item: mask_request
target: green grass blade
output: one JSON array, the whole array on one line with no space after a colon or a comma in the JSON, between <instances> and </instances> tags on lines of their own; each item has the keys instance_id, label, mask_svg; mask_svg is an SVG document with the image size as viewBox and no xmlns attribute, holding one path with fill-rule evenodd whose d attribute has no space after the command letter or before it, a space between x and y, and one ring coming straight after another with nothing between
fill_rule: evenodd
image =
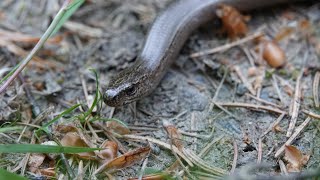
<instances>
[{"instance_id":1,"label":"green grass blade","mask_svg":"<svg viewBox=\"0 0 320 180\"><path fill-rule=\"evenodd\" d=\"M0 84L1 84L5 81L12 75L13 75L13 74L18 68L20 64L20 63L16 65L5 77L0 80Z\"/></svg>"},{"instance_id":2,"label":"green grass blade","mask_svg":"<svg viewBox=\"0 0 320 180\"><path fill-rule=\"evenodd\" d=\"M4 78L0 80L0 93L4 92L5 90L12 82L18 75L27 65L32 59L36 53L40 50L47 40L49 38L57 32L61 27L64 22L79 8L81 4L83 4L84 0L65 0L65 3L59 11L53 20L48 28L42 36L38 42L28 55L14 68L10 71L8 75Z\"/></svg>"},{"instance_id":3,"label":"green grass blade","mask_svg":"<svg viewBox=\"0 0 320 180\"><path fill-rule=\"evenodd\" d=\"M128 128L127 124L126 124L122 121L118 119L114 118L95 118L97 119L93 119L92 122L97 121L115 121L119 123L125 127Z\"/></svg>"},{"instance_id":4,"label":"green grass blade","mask_svg":"<svg viewBox=\"0 0 320 180\"><path fill-rule=\"evenodd\" d=\"M19 131L23 129L23 127L19 126L14 126L10 127L4 127L0 128L0 133L9 132L15 131Z\"/></svg>"},{"instance_id":5,"label":"green grass blade","mask_svg":"<svg viewBox=\"0 0 320 180\"><path fill-rule=\"evenodd\" d=\"M0 144L0 152L3 153L69 153L67 154L86 152L91 152L96 150L100 150L100 148L95 148L79 147L59 146L46 145L32 144Z\"/></svg>"},{"instance_id":6,"label":"green grass blade","mask_svg":"<svg viewBox=\"0 0 320 180\"><path fill-rule=\"evenodd\" d=\"M84 0L71 0L72 2L65 8L65 12L64 14L59 21L55 28L52 32L50 36L50 37L57 33L64 23L66 21L67 21L72 14L86 1Z\"/></svg>"},{"instance_id":7,"label":"green grass blade","mask_svg":"<svg viewBox=\"0 0 320 180\"><path fill-rule=\"evenodd\" d=\"M94 69L90 69L90 72L91 70L94 74L96 79L96 91L94 100L90 108L86 114L85 113L85 117L86 117L91 114L94 108L97 104L99 100L99 94L100 96L99 89L99 78L97 73Z\"/></svg>"},{"instance_id":8,"label":"green grass blade","mask_svg":"<svg viewBox=\"0 0 320 180\"><path fill-rule=\"evenodd\" d=\"M5 170L1 168L0 169L0 179L3 180L27 180L27 178L23 177L18 175Z\"/></svg>"}]
</instances>

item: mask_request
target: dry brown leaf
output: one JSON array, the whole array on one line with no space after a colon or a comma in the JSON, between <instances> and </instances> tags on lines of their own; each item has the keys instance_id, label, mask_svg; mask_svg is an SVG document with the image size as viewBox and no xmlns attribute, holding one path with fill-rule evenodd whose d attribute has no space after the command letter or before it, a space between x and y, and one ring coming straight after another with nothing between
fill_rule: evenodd
<instances>
[{"instance_id":1,"label":"dry brown leaf","mask_svg":"<svg viewBox=\"0 0 320 180\"><path fill-rule=\"evenodd\" d=\"M58 125L57 125L55 129L57 132L64 133L72 132L76 132L78 131L76 127L72 124L63 124L65 125L60 124Z\"/></svg>"},{"instance_id":2,"label":"dry brown leaf","mask_svg":"<svg viewBox=\"0 0 320 180\"><path fill-rule=\"evenodd\" d=\"M274 41L278 42L286 38L294 32L294 28L290 27L285 27L281 29L274 37Z\"/></svg>"},{"instance_id":3,"label":"dry brown leaf","mask_svg":"<svg viewBox=\"0 0 320 180\"><path fill-rule=\"evenodd\" d=\"M283 89L288 95L288 96L292 97L294 93L294 91L289 85L285 85L284 84Z\"/></svg>"},{"instance_id":4,"label":"dry brown leaf","mask_svg":"<svg viewBox=\"0 0 320 180\"><path fill-rule=\"evenodd\" d=\"M245 16L244 16L236 9L230 6L223 4L222 3L216 13L219 18L221 19L223 26L223 30L226 31L229 37L229 38L234 39L237 37L246 35L247 31L248 33L248 28L245 22L249 20L249 17Z\"/></svg>"},{"instance_id":5,"label":"dry brown leaf","mask_svg":"<svg viewBox=\"0 0 320 180\"><path fill-rule=\"evenodd\" d=\"M37 171L44 161L46 156L43 154L38 153L34 153L32 154L31 154L29 159L28 162L29 170L34 173Z\"/></svg>"},{"instance_id":6,"label":"dry brown leaf","mask_svg":"<svg viewBox=\"0 0 320 180\"><path fill-rule=\"evenodd\" d=\"M56 177L56 173L55 168L51 167L53 168L39 169L40 174L47 177L52 177L52 178Z\"/></svg>"},{"instance_id":7,"label":"dry brown leaf","mask_svg":"<svg viewBox=\"0 0 320 180\"><path fill-rule=\"evenodd\" d=\"M163 121L163 125L165 129L168 134L169 138L171 139L173 144L174 144L181 152L184 146L181 140L182 138L181 134L179 133L177 128L173 125L171 124L167 121Z\"/></svg>"},{"instance_id":8,"label":"dry brown leaf","mask_svg":"<svg viewBox=\"0 0 320 180\"><path fill-rule=\"evenodd\" d=\"M243 142L248 145L251 144L252 141L251 140L248 134L246 132L243 137Z\"/></svg>"},{"instance_id":9,"label":"dry brown leaf","mask_svg":"<svg viewBox=\"0 0 320 180\"><path fill-rule=\"evenodd\" d=\"M60 142L63 146L67 146L82 147L90 147L84 142L86 141L82 140L80 136L75 132L68 132L68 133L64 135ZM85 152L81 153L77 153L78 157L82 158L83 159L87 159L94 160L96 159L95 156L94 152Z\"/></svg>"},{"instance_id":10,"label":"dry brown leaf","mask_svg":"<svg viewBox=\"0 0 320 180\"><path fill-rule=\"evenodd\" d=\"M102 159L101 163L104 164L116 158L117 156L118 148L118 144L116 142L110 141L106 140L108 141L103 142L103 143L100 148L104 148L104 149L99 151L99 152L95 154Z\"/></svg>"},{"instance_id":11,"label":"dry brown leaf","mask_svg":"<svg viewBox=\"0 0 320 180\"><path fill-rule=\"evenodd\" d=\"M294 146L290 145L286 145L285 148L285 155L284 157L287 162L288 162L287 166L288 172L300 172L303 166L307 163L309 159L309 155L303 155L299 149L298 149Z\"/></svg>"},{"instance_id":12,"label":"dry brown leaf","mask_svg":"<svg viewBox=\"0 0 320 180\"><path fill-rule=\"evenodd\" d=\"M116 121L108 121L107 124L107 128L112 131L116 133L121 135L130 134L131 132L128 128Z\"/></svg>"},{"instance_id":13,"label":"dry brown leaf","mask_svg":"<svg viewBox=\"0 0 320 180\"><path fill-rule=\"evenodd\" d=\"M116 170L125 168L131 166L136 163L146 158L150 152L151 149L150 146L146 146L148 147L142 147L128 152L114 159L113 160L102 165L96 170L94 174L100 173L101 172L105 170Z\"/></svg>"}]
</instances>

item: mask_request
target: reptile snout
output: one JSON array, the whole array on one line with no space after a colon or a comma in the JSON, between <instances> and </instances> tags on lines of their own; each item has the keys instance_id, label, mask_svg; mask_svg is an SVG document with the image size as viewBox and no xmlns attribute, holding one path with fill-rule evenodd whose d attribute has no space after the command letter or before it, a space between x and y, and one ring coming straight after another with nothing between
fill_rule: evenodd
<instances>
[{"instance_id":1,"label":"reptile snout","mask_svg":"<svg viewBox=\"0 0 320 180\"><path fill-rule=\"evenodd\" d=\"M107 90L106 90L103 96L103 99L105 103L109 106L110 106L114 107L119 105L118 98L118 94L115 90L109 89Z\"/></svg>"}]
</instances>

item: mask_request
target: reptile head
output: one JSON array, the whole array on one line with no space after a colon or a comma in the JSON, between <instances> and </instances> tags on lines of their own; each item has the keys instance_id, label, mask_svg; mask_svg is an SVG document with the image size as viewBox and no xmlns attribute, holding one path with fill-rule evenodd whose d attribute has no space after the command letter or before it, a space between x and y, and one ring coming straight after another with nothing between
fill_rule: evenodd
<instances>
[{"instance_id":1,"label":"reptile head","mask_svg":"<svg viewBox=\"0 0 320 180\"><path fill-rule=\"evenodd\" d=\"M109 106L115 107L117 106L121 106L132 102L135 101L141 97L147 95L149 87L148 83L149 83L146 79L146 74L143 69L139 65L135 65L125 70L124 70L117 75L112 78L103 96L104 102Z\"/></svg>"}]
</instances>

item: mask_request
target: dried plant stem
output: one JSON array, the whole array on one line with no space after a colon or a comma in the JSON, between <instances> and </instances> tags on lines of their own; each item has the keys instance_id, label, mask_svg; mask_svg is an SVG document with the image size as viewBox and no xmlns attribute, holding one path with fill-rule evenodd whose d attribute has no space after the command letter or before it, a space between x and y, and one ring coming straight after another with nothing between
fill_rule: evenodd
<instances>
[{"instance_id":1,"label":"dried plant stem","mask_svg":"<svg viewBox=\"0 0 320 180\"><path fill-rule=\"evenodd\" d=\"M190 57L194 58L210 54L213 54L218 52L227 50L231 48L247 42L252 40L263 35L263 33L261 32L257 32L255 33L237 41L230 43L211 49L206 50L199 52L191 54Z\"/></svg>"},{"instance_id":2,"label":"dried plant stem","mask_svg":"<svg viewBox=\"0 0 320 180\"><path fill-rule=\"evenodd\" d=\"M260 136L262 138L263 137L271 131L275 125L279 124L282 119L283 119L286 114L284 113L283 113L271 124L270 125L266 131Z\"/></svg>"},{"instance_id":3,"label":"dried plant stem","mask_svg":"<svg viewBox=\"0 0 320 180\"><path fill-rule=\"evenodd\" d=\"M314 78L313 85L313 96L316 109L317 107L318 109L320 105L319 104L319 97L318 93L319 93L318 87L319 89L320 77L320 71L317 71Z\"/></svg>"},{"instance_id":4,"label":"dried plant stem","mask_svg":"<svg viewBox=\"0 0 320 180\"><path fill-rule=\"evenodd\" d=\"M122 138L136 140L142 141L140 140L147 141L148 141L159 145L167 149L169 149L173 151L176 151L174 152L180 156L180 157L186 161L189 166L193 167L193 163L189 160L189 158L185 156L182 152L180 152L176 146L172 146L172 149L170 145L171 144L168 144L159 140L149 137L138 136L134 135L123 135Z\"/></svg>"},{"instance_id":5,"label":"dried plant stem","mask_svg":"<svg viewBox=\"0 0 320 180\"><path fill-rule=\"evenodd\" d=\"M232 164L232 167L230 171L230 174L233 174L235 170L237 165L238 153L238 149L237 144L234 138L233 142L234 152L234 156Z\"/></svg>"},{"instance_id":6,"label":"dried plant stem","mask_svg":"<svg viewBox=\"0 0 320 180\"><path fill-rule=\"evenodd\" d=\"M247 79L242 73L239 66L234 66L234 68L233 68L238 76L239 76L240 79L246 87L247 87L251 94L256 95L256 92L253 88L251 84Z\"/></svg>"},{"instance_id":7,"label":"dried plant stem","mask_svg":"<svg viewBox=\"0 0 320 180\"><path fill-rule=\"evenodd\" d=\"M258 143L258 154L257 163L260 164L262 160L262 139L260 136Z\"/></svg>"},{"instance_id":8,"label":"dried plant stem","mask_svg":"<svg viewBox=\"0 0 320 180\"><path fill-rule=\"evenodd\" d=\"M280 149L276 152L275 157L277 158L284 152L286 144L288 146L289 144L290 146L293 141L301 132L308 124L311 120L310 116L309 118L308 116L305 121L299 126L297 127L295 131L292 135Z\"/></svg>"},{"instance_id":9,"label":"dried plant stem","mask_svg":"<svg viewBox=\"0 0 320 180\"><path fill-rule=\"evenodd\" d=\"M301 91L301 81L303 73L303 69L302 69L299 76L298 77L296 83L294 99L293 98L292 107L291 118L288 129L286 136L289 137L290 137L294 129L298 116L300 107Z\"/></svg>"},{"instance_id":10,"label":"dried plant stem","mask_svg":"<svg viewBox=\"0 0 320 180\"><path fill-rule=\"evenodd\" d=\"M224 103L220 102L218 103L219 102L215 103L222 106L235 107L237 107L250 108L254 110L265 110L273 112L280 114L287 114L286 112L276 108L260 105L256 105L247 103Z\"/></svg>"},{"instance_id":11,"label":"dried plant stem","mask_svg":"<svg viewBox=\"0 0 320 180\"><path fill-rule=\"evenodd\" d=\"M265 104L268 105L269 105L273 106L277 108L282 108L280 106L271 102L265 100L252 95L248 93L244 94L250 97L250 98L255 99L255 100Z\"/></svg>"}]
</instances>

